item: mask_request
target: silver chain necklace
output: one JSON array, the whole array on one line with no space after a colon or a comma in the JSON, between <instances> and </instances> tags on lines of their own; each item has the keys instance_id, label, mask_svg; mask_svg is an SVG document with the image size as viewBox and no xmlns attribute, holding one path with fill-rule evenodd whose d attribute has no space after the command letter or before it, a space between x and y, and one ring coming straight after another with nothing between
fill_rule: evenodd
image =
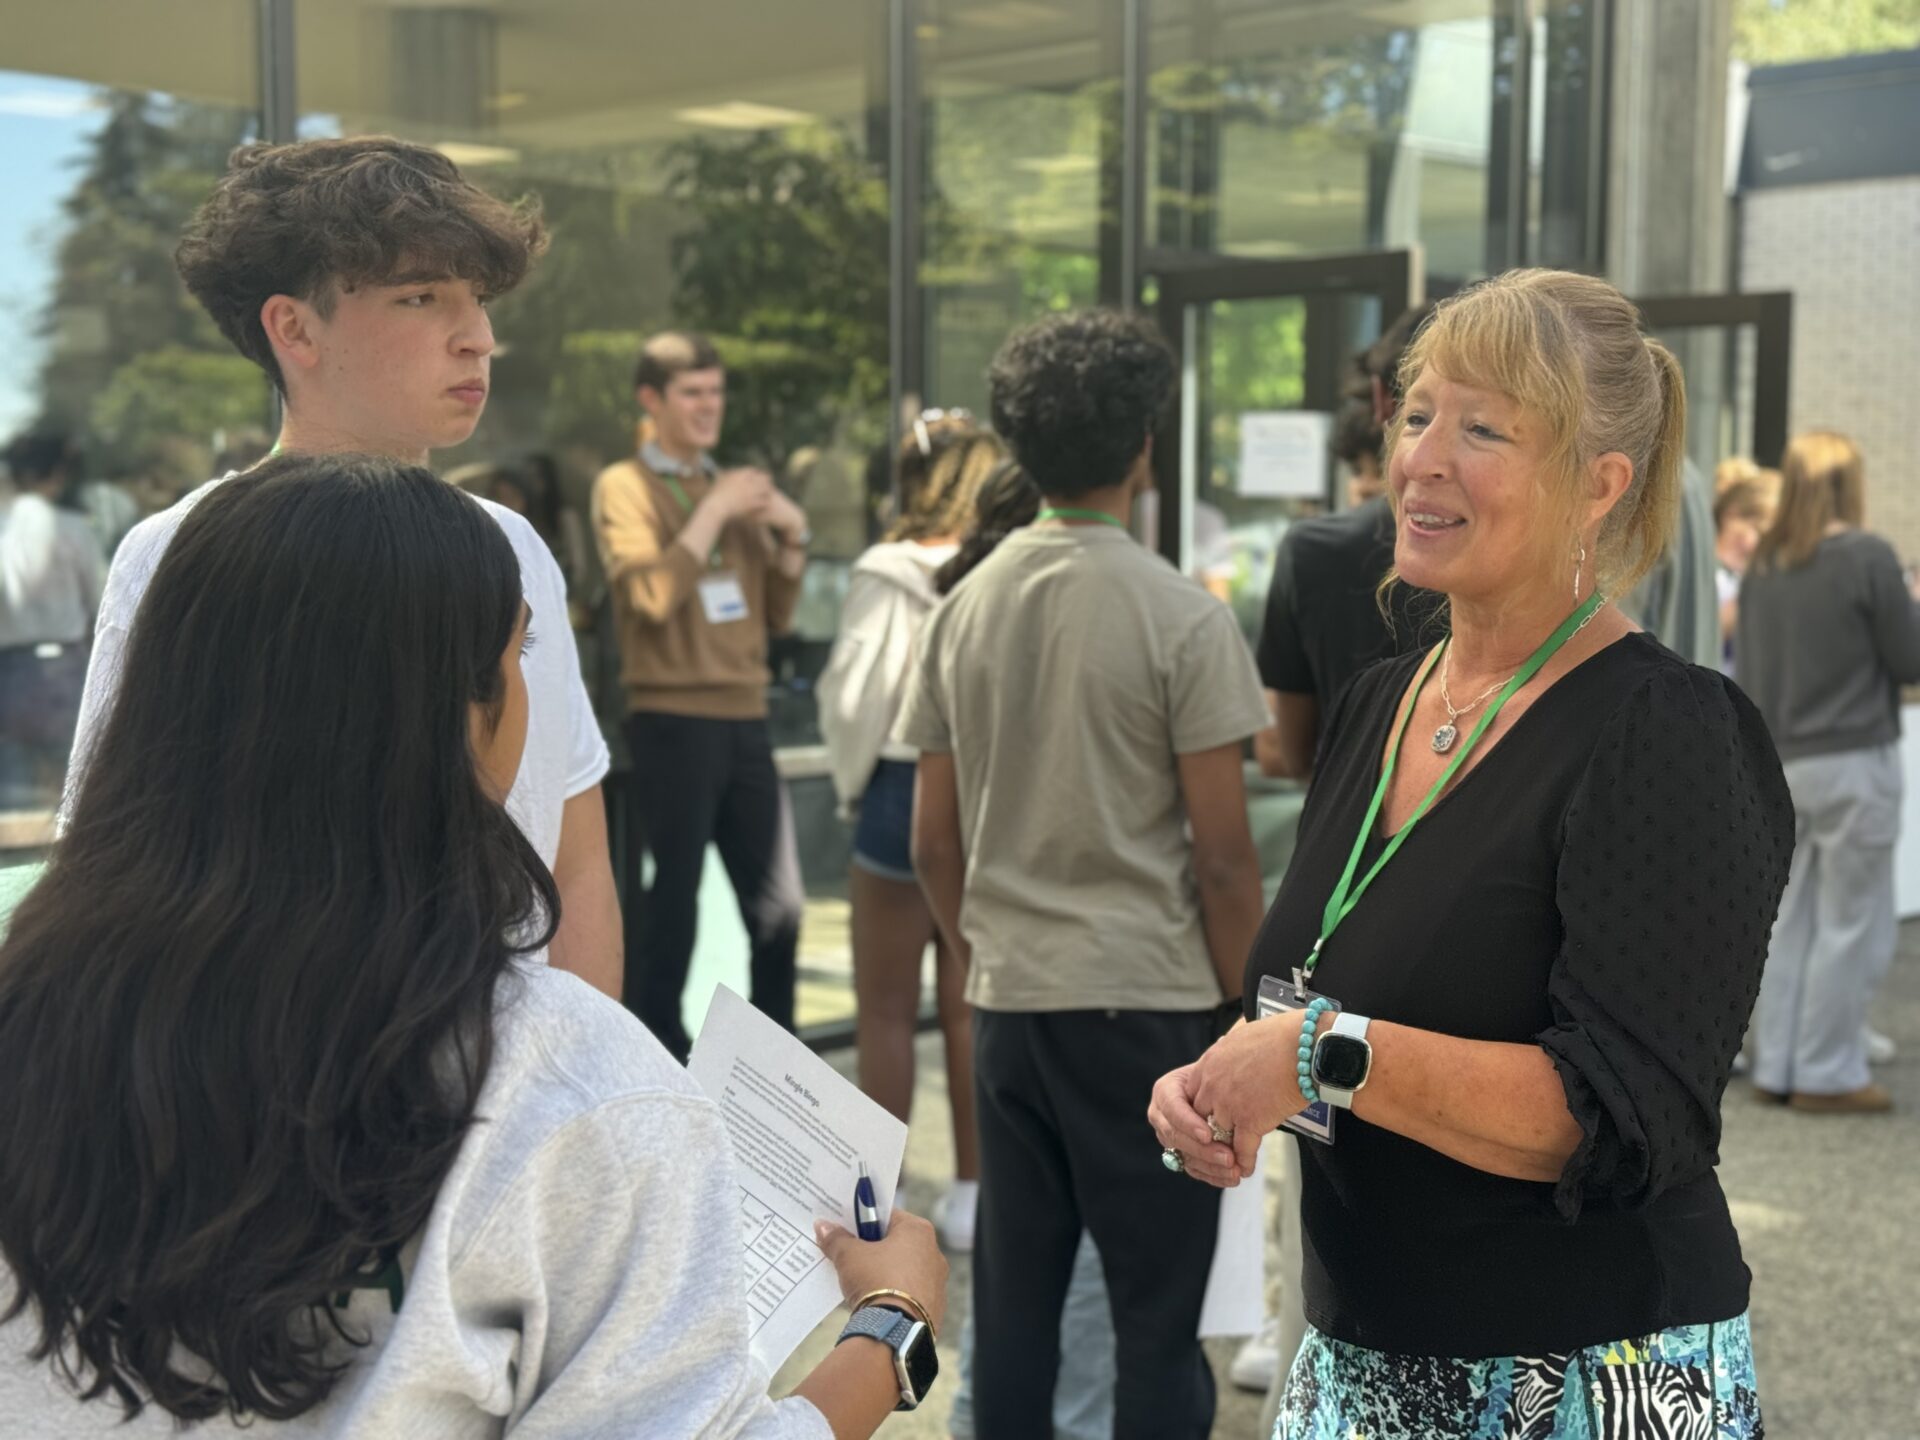
<instances>
[{"instance_id":1,"label":"silver chain necklace","mask_svg":"<svg viewBox=\"0 0 1920 1440\"><path fill-rule=\"evenodd\" d=\"M1434 731L1431 743L1434 752L1444 754L1451 750L1459 736L1457 720L1477 707L1512 680L1511 676L1505 681L1497 682L1465 705L1456 707L1451 700L1449 689L1451 646L1450 640L1443 658L1441 690L1443 703L1448 712L1448 720ZM1570 640L1588 625L1605 607L1604 602L1566 638Z\"/></svg>"},{"instance_id":2,"label":"silver chain necklace","mask_svg":"<svg viewBox=\"0 0 1920 1440\"><path fill-rule=\"evenodd\" d=\"M1441 691L1444 706L1448 712L1448 721L1435 729L1432 739L1432 749L1437 753L1446 754L1457 741L1459 733L1457 722L1460 716L1471 711L1511 681L1512 677L1495 683L1466 705L1456 707L1451 700L1449 686L1451 647L1450 642L1443 660Z\"/></svg>"}]
</instances>

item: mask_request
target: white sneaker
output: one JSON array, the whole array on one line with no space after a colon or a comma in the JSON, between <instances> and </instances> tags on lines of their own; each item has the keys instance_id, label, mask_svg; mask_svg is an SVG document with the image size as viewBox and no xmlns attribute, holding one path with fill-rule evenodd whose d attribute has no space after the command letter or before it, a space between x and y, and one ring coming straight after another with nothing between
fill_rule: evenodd
<instances>
[{"instance_id":1,"label":"white sneaker","mask_svg":"<svg viewBox=\"0 0 1920 1440\"><path fill-rule=\"evenodd\" d=\"M932 1218L939 1241L944 1249L954 1254L970 1254L973 1248L977 1216L978 1182L957 1181L935 1202Z\"/></svg>"},{"instance_id":2,"label":"white sneaker","mask_svg":"<svg viewBox=\"0 0 1920 1440\"><path fill-rule=\"evenodd\" d=\"M1279 1344L1279 1321L1277 1317L1268 1317L1259 1334L1243 1343L1229 1366L1229 1379L1237 1388L1263 1394L1269 1391L1278 1375L1280 1365Z\"/></svg>"},{"instance_id":3,"label":"white sneaker","mask_svg":"<svg viewBox=\"0 0 1920 1440\"><path fill-rule=\"evenodd\" d=\"M1883 1065L1891 1063L1897 1058L1898 1047L1892 1039L1869 1026L1866 1030L1866 1047L1870 1064Z\"/></svg>"}]
</instances>

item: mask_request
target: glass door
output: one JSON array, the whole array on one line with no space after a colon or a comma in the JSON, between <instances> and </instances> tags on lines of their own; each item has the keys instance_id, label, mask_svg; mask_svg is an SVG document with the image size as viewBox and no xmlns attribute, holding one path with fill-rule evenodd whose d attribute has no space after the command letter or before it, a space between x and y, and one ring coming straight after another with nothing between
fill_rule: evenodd
<instances>
[{"instance_id":1,"label":"glass door","mask_svg":"<svg viewBox=\"0 0 1920 1440\"><path fill-rule=\"evenodd\" d=\"M1342 384L1355 354L1369 345L1422 295L1420 252L1407 250L1297 261L1226 261L1159 274L1156 301L1161 327L1180 357L1181 391L1177 419L1156 443L1157 499L1148 537L1166 557L1232 607L1251 646L1257 639L1275 548L1291 520L1341 507L1345 498L1330 450Z\"/></svg>"}]
</instances>

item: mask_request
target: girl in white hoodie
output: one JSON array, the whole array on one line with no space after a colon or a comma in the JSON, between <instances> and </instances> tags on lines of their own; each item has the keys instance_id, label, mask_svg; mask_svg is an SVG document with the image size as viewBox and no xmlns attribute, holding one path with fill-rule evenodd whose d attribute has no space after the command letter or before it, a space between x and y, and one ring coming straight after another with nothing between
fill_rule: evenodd
<instances>
[{"instance_id":1,"label":"girl in white hoodie","mask_svg":"<svg viewBox=\"0 0 1920 1440\"><path fill-rule=\"evenodd\" d=\"M970 1024L964 1000L964 973L937 930L912 868L909 842L917 751L890 741L922 624L940 598L934 580L973 523L975 493L1004 458L998 439L963 412L929 412L916 420L895 461L896 518L884 536L855 563L833 653L817 687L820 720L842 813L856 820L849 888L857 1013L858 1075L861 1088L904 1121L909 1115L914 1083L914 1036L919 1007L921 960L928 943L935 944L938 1008L945 1044L955 1143L955 1186L938 1208L942 1234L950 1249L970 1250L978 1172L972 1087Z\"/></svg>"}]
</instances>

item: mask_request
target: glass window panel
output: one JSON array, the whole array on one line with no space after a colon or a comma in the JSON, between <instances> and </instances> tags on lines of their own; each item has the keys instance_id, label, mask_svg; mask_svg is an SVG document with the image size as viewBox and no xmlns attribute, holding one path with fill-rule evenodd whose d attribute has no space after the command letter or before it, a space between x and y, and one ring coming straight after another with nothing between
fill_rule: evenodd
<instances>
[{"instance_id":1,"label":"glass window panel","mask_svg":"<svg viewBox=\"0 0 1920 1440\"><path fill-rule=\"evenodd\" d=\"M1606 25L1605 7L1594 0L1549 0L1535 22L1530 121L1529 263L1577 269L1597 268L1597 188L1603 178L1597 171L1595 74L1599 69Z\"/></svg>"},{"instance_id":2,"label":"glass window panel","mask_svg":"<svg viewBox=\"0 0 1920 1440\"><path fill-rule=\"evenodd\" d=\"M497 341L489 409L468 444L435 457L438 467L551 456L568 522L550 537L571 578L577 633L616 761L613 791L624 782L623 697L603 581L584 522L592 476L635 445L634 361L645 336L670 326L706 331L729 366L729 407L717 458L768 467L807 508L815 538L795 635L774 642L770 724L787 771L808 902L802 941L801 1023L850 1016L844 892L848 837L814 746L819 742L813 684L830 651L851 564L873 534L867 458L886 438L889 381L886 7L871 0L711 0L696 6L648 0L506 0L483 8L341 2L297 10L302 134L394 133L439 147L476 181L502 196L539 195L553 232L553 245L522 287L492 307ZM699 944L685 1009L696 1027L716 980L746 991L746 943L729 885L716 859L701 885ZM620 862L638 865L622 836Z\"/></svg>"},{"instance_id":3,"label":"glass window panel","mask_svg":"<svg viewBox=\"0 0 1920 1440\"><path fill-rule=\"evenodd\" d=\"M1043 313L1095 303L1100 293L1103 197L1105 147L1114 130L1119 88L1118 6L1086 0L926 0L919 40L924 99L926 168L920 279L926 320L926 404L986 412L985 372L993 354L1012 328Z\"/></svg>"},{"instance_id":4,"label":"glass window panel","mask_svg":"<svg viewBox=\"0 0 1920 1440\"><path fill-rule=\"evenodd\" d=\"M257 134L253 13L247 0L176 0L139 6L78 0L61 7L13 7L0 40L0 153L7 156L7 224L0 228L0 442L28 431L70 440L75 454L59 486L31 492L24 475L0 483L0 569L6 576L0 631L0 866L33 858L44 841L63 778L93 616L74 597L75 565L46 540L57 525L105 558L137 520L206 480L229 443L248 441L262 451L273 411L266 377L232 350L180 285L170 258L182 227L216 181L233 146Z\"/></svg>"},{"instance_id":5,"label":"glass window panel","mask_svg":"<svg viewBox=\"0 0 1920 1440\"><path fill-rule=\"evenodd\" d=\"M1752 456L1756 334L1751 324L1658 329L1650 332L1670 348L1682 366L1687 392L1687 457L1709 477L1721 460L1731 456Z\"/></svg>"},{"instance_id":6,"label":"glass window panel","mask_svg":"<svg viewBox=\"0 0 1920 1440\"><path fill-rule=\"evenodd\" d=\"M1494 45L1493 6L1486 0L1434 0L1330 6L1255 0L1155 0L1150 8L1149 229L1158 248L1284 258L1423 244L1429 273L1440 282L1470 278L1483 272Z\"/></svg>"},{"instance_id":7,"label":"glass window panel","mask_svg":"<svg viewBox=\"0 0 1920 1440\"><path fill-rule=\"evenodd\" d=\"M390 132L440 147L473 179L504 196L539 195L555 240L524 286L495 305L494 388L482 422L467 445L435 457L442 467L547 455L557 466L571 533L553 535L587 620L604 593L583 525L591 476L635 443L632 368L643 338L668 326L709 332L729 366L729 411L718 459L768 467L809 508L817 554L795 636L777 645L773 727L779 744L817 742L810 683L826 658L849 563L869 539L865 457L884 437L888 381L884 14L867 0L818 0L780 8L733 0L696 6L592 0L521 0L481 9L352 4L300 9L298 39L302 134ZM610 730L620 710L612 658L593 645Z\"/></svg>"},{"instance_id":8,"label":"glass window panel","mask_svg":"<svg viewBox=\"0 0 1920 1440\"><path fill-rule=\"evenodd\" d=\"M1242 474L1244 416L1310 410L1334 419L1326 393L1328 376L1313 376L1312 367L1332 355L1343 360L1378 337L1381 324L1379 298L1366 293L1324 293L1215 301L1188 307L1185 323L1196 346L1196 370L1186 422L1195 424L1191 529L1182 564L1232 610L1251 646L1257 643L1275 551L1288 523L1340 505L1349 476L1328 450L1319 456L1312 494L1274 497Z\"/></svg>"},{"instance_id":9,"label":"glass window panel","mask_svg":"<svg viewBox=\"0 0 1920 1440\"><path fill-rule=\"evenodd\" d=\"M1250 647L1257 644L1275 551L1290 518L1320 508L1311 502L1260 498L1242 493L1240 470L1242 415L1301 409L1305 403L1307 300L1297 296L1215 302L1205 307L1196 327L1202 342L1206 378L1200 395L1198 484L1193 507L1191 573L1232 608Z\"/></svg>"}]
</instances>

